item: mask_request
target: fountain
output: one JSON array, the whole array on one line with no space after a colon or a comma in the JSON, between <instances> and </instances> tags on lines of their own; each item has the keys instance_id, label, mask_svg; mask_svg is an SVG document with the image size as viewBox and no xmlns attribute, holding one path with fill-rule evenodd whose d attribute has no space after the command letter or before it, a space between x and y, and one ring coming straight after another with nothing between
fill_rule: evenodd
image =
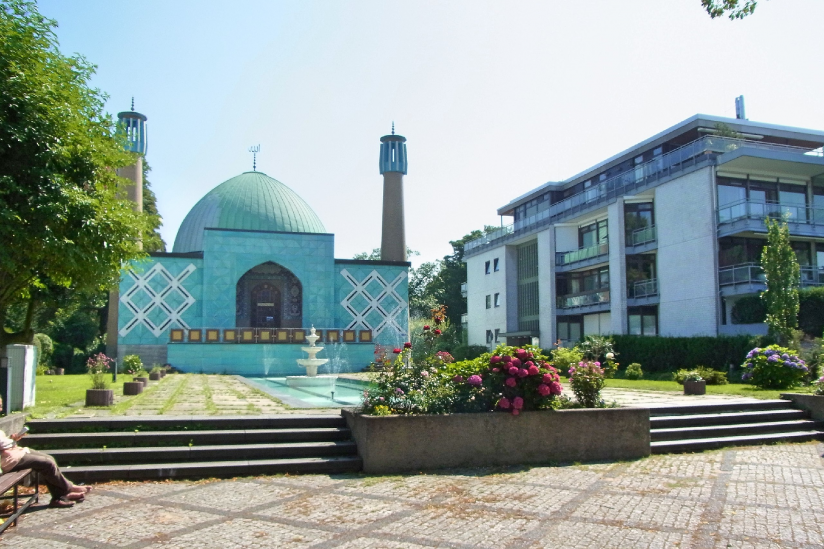
<instances>
[{"instance_id":1,"label":"fountain","mask_svg":"<svg viewBox=\"0 0 824 549\"><path fill-rule=\"evenodd\" d=\"M301 347L302 351L306 352L309 358L297 360L298 365L306 369L306 376L287 376L286 380L288 387L299 388L311 387L313 388L324 389L329 392L334 391L337 376L331 375L324 375L318 376L317 371L318 367L327 363L330 359L318 359L316 355L325 348L316 346L316 342L319 337L313 325L310 330L310 334L305 337L309 342L309 347Z\"/></svg>"}]
</instances>

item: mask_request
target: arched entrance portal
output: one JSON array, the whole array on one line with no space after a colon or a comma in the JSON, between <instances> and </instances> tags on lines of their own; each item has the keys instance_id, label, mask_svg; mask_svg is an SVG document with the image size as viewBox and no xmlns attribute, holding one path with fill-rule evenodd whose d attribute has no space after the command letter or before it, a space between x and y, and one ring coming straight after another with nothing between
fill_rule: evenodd
<instances>
[{"instance_id":1,"label":"arched entrance portal","mask_svg":"<svg viewBox=\"0 0 824 549\"><path fill-rule=\"evenodd\" d=\"M273 262L267 262L250 269L238 280L236 299L236 327L302 328L302 285L295 275L284 267Z\"/></svg>"}]
</instances>

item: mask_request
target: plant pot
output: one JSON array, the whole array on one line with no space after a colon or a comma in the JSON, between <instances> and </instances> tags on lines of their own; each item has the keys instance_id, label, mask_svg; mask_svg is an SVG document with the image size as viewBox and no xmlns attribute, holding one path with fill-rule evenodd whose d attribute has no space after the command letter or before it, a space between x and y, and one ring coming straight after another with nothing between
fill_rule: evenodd
<instances>
[{"instance_id":1,"label":"plant pot","mask_svg":"<svg viewBox=\"0 0 824 549\"><path fill-rule=\"evenodd\" d=\"M159 372L149 373L149 379L153 381L156 381L160 380L161 376Z\"/></svg>"},{"instance_id":2,"label":"plant pot","mask_svg":"<svg viewBox=\"0 0 824 549\"><path fill-rule=\"evenodd\" d=\"M113 403L113 389L87 389L86 394L86 406L111 406Z\"/></svg>"},{"instance_id":3,"label":"plant pot","mask_svg":"<svg viewBox=\"0 0 824 549\"><path fill-rule=\"evenodd\" d=\"M66 371L62 368L58 368L56 369L55 370L55 375L64 375L64 371Z\"/></svg>"},{"instance_id":4,"label":"plant pot","mask_svg":"<svg viewBox=\"0 0 824 549\"><path fill-rule=\"evenodd\" d=\"M166 371L164 370L162 370L158 373L160 373L160 377L162 378L166 376Z\"/></svg>"},{"instance_id":5,"label":"plant pot","mask_svg":"<svg viewBox=\"0 0 824 549\"><path fill-rule=\"evenodd\" d=\"M46 370L46 375L54 375L55 371L52 369L48 369L50 370Z\"/></svg>"},{"instance_id":6,"label":"plant pot","mask_svg":"<svg viewBox=\"0 0 824 549\"><path fill-rule=\"evenodd\" d=\"M134 378L134 381L138 381L142 383L144 386L144 387L148 385L149 378L145 377L138 377Z\"/></svg>"},{"instance_id":7,"label":"plant pot","mask_svg":"<svg viewBox=\"0 0 824 549\"><path fill-rule=\"evenodd\" d=\"M136 395L142 393L144 386L142 382L136 381L130 382L125 382L123 386L123 395Z\"/></svg>"},{"instance_id":8,"label":"plant pot","mask_svg":"<svg viewBox=\"0 0 824 549\"><path fill-rule=\"evenodd\" d=\"M693 381L685 380L684 383L684 395L706 395L706 380L697 381Z\"/></svg>"}]
</instances>

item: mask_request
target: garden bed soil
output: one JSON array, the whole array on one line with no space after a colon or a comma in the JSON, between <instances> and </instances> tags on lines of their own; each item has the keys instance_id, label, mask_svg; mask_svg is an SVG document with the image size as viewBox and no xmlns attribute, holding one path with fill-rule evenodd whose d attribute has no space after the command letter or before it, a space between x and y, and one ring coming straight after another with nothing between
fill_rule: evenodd
<instances>
[{"instance_id":1,"label":"garden bed soil","mask_svg":"<svg viewBox=\"0 0 824 549\"><path fill-rule=\"evenodd\" d=\"M500 412L468 414L401 416L375 416L359 414L349 410L341 410L355 438L366 474L382 474L430 470L454 467L478 467L622 460L640 458L650 455L650 431L649 408L612 408L525 412L517 416Z\"/></svg>"},{"instance_id":2,"label":"garden bed soil","mask_svg":"<svg viewBox=\"0 0 824 549\"><path fill-rule=\"evenodd\" d=\"M824 421L824 396L808 394L792 393L782 393L780 398L787 400L791 400L799 407L804 410L808 411L813 419L819 421Z\"/></svg>"}]
</instances>

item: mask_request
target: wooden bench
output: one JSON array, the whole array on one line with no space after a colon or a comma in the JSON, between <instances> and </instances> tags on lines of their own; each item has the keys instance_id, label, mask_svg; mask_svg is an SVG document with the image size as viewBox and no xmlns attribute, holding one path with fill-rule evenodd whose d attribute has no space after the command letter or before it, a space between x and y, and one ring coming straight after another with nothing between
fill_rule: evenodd
<instances>
[{"instance_id":1,"label":"wooden bench","mask_svg":"<svg viewBox=\"0 0 824 549\"><path fill-rule=\"evenodd\" d=\"M28 468L0 475L0 494L3 494L0 499L13 499L14 503L14 512L0 527L0 533L4 532L8 527L12 525L16 526L18 517L24 513L32 504L39 502L39 481L37 473ZM19 507L18 494L18 486L31 474L34 478L34 492L23 505ZM3 495L8 491L13 488L13 495L9 496Z\"/></svg>"}]
</instances>

